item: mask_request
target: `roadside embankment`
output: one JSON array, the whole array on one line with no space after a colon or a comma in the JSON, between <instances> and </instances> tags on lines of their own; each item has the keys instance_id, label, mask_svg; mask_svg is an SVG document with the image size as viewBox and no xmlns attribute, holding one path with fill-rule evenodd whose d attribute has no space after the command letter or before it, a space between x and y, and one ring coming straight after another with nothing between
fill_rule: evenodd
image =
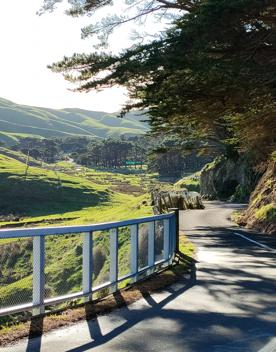
<instances>
[{"instance_id":1,"label":"roadside embankment","mask_svg":"<svg viewBox=\"0 0 276 352\"><path fill-rule=\"evenodd\" d=\"M254 191L251 195L248 208L241 214L237 216L236 220L238 224L250 228L254 229L258 231L263 232L270 234L276 234L276 161L272 161L268 166L266 171L258 183Z\"/></svg>"},{"instance_id":2,"label":"roadside embankment","mask_svg":"<svg viewBox=\"0 0 276 352\"><path fill-rule=\"evenodd\" d=\"M250 160L245 157L242 157L230 159L222 156L216 158L213 162L206 165L202 170L200 174L200 190L201 194L205 199L214 200L214 199L225 200L229 199L233 201L244 202L249 200L249 194L253 191L260 176L260 174L254 170Z\"/></svg>"}]
</instances>

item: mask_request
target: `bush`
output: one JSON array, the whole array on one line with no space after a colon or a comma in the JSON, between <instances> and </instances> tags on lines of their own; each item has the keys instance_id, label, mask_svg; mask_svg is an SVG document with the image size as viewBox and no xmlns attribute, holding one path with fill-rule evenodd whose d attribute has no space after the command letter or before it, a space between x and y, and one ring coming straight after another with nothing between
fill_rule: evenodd
<instances>
[{"instance_id":1,"label":"bush","mask_svg":"<svg viewBox=\"0 0 276 352\"><path fill-rule=\"evenodd\" d=\"M272 203L261 207L261 208L256 211L256 217L261 220L276 221L276 203Z\"/></svg>"},{"instance_id":2,"label":"bush","mask_svg":"<svg viewBox=\"0 0 276 352\"><path fill-rule=\"evenodd\" d=\"M94 248L93 253L94 264L93 269L94 274L96 279L99 274L101 271L104 265L106 259L106 255L105 254L100 246L98 246Z\"/></svg>"}]
</instances>

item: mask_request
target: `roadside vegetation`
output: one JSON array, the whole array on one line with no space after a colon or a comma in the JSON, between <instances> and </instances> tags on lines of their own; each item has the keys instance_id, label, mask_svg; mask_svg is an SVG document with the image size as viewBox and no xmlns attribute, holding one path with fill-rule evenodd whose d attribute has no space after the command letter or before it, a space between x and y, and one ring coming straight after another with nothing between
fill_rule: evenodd
<instances>
[{"instance_id":1,"label":"roadside vegetation","mask_svg":"<svg viewBox=\"0 0 276 352\"><path fill-rule=\"evenodd\" d=\"M177 189L187 189L188 191L199 192L200 192L200 171L189 176L187 176L181 179L174 184L174 188Z\"/></svg>"},{"instance_id":2,"label":"roadside vegetation","mask_svg":"<svg viewBox=\"0 0 276 352\"><path fill-rule=\"evenodd\" d=\"M238 224L249 227L268 234L276 234L276 161L272 159L267 168L266 172L263 174L250 198L248 208L244 211L239 212L234 218Z\"/></svg>"}]
</instances>

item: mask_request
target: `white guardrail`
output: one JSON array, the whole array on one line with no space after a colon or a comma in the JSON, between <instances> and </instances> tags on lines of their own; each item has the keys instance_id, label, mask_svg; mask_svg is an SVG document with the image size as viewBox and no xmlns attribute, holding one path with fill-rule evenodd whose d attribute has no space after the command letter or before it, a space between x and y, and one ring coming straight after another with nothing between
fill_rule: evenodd
<instances>
[{"instance_id":1,"label":"white guardrail","mask_svg":"<svg viewBox=\"0 0 276 352\"><path fill-rule=\"evenodd\" d=\"M94 293L107 288L107 294L118 291L118 284L127 279L131 279L131 284L139 280L139 276L145 277L152 274L156 270L170 265L174 257L176 245L176 213L167 214L116 222L81 226L50 227L42 228L32 228L0 230L0 245L3 238L7 243L9 239L28 239L32 238L32 274L32 302L28 302L6 306L1 303L1 296L0 299L0 316L31 310L34 315L39 315L45 313L45 307L71 300L83 297L86 302L91 301ZM65 236L71 234L80 234L82 237L82 283L81 291L53 297L47 298L45 294L45 239L52 235ZM93 286L93 233L108 230L109 240L109 280L101 285ZM119 273L118 248L118 230L123 227L129 227L130 256L129 261L129 273L120 278ZM147 265L141 268L139 265L139 242L140 226L147 223ZM162 245L161 258L156 258L155 250L156 242L156 224L162 224Z\"/></svg>"}]
</instances>

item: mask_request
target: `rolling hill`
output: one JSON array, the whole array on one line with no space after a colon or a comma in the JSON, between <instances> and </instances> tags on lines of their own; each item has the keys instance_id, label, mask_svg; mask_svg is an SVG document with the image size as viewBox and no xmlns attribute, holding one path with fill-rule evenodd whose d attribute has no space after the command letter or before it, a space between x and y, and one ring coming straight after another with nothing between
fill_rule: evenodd
<instances>
[{"instance_id":1,"label":"rolling hill","mask_svg":"<svg viewBox=\"0 0 276 352\"><path fill-rule=\"evenodd\" d=\"M59 110L29 106L17 104L5 99L0 98L0 140L6 144L13 144L20 135L29 135L49 138L50 137L62 137L75 135L84 136L90 136L96 138L101 138L124 135L137 135L145 133L148 128L147 124L141 121L146 118L134 112L130 113L123 119L117 117L117 113L108 113L69 108Z\"/></svg>"}]
</instances>

